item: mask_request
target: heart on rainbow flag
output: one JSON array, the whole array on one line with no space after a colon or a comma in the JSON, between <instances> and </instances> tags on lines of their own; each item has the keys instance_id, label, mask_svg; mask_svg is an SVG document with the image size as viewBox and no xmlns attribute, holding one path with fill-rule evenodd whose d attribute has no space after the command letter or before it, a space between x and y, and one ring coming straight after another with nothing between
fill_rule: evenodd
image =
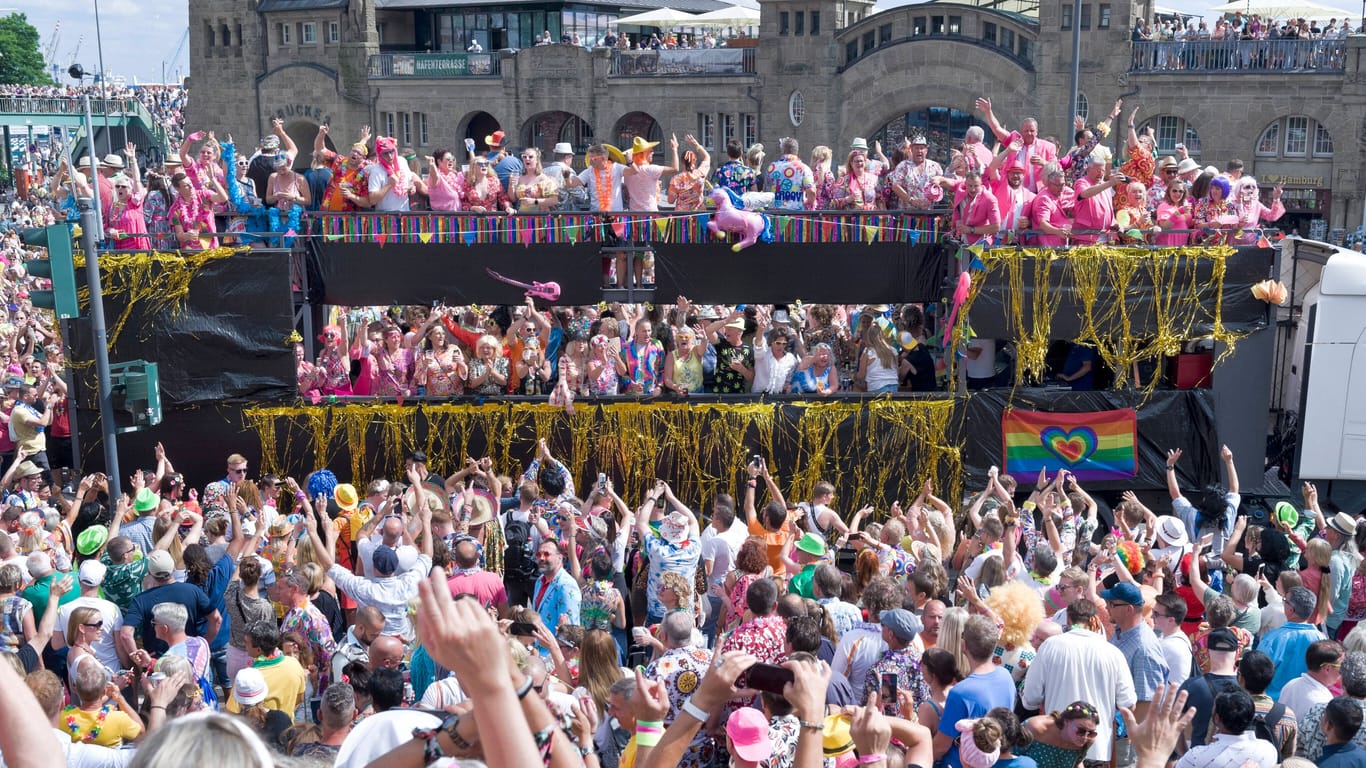
<instances>
[{"instance_id":1,"label":"heart on rainbow flag","mask_svg":"<svg viewBox=\"0 0 1366 768\"><path fill-rule=\"evenodd\" d=\"M1095 452L1098 444L1097 436L1094 430L1085 426L1067 430L1051 425L1040 432L1040 442L1050 452L1071 467L1080 465Z\"/></svg>"}]
</instances>

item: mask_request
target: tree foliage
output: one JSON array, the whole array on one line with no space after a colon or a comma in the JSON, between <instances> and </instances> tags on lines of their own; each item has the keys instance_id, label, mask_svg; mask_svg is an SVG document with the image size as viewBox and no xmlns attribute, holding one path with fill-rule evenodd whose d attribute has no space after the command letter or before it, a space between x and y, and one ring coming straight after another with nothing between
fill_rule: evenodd
<instances>
[{"instance_id":1,"label":"tree foliage","mask_svg":"<svg viewBox=\"0 0 1366 768\"><path fill-rule=\"evenodd\" d=\"M25 13L13 13L0 19L0 84L49 84L53 81L47 74L39 46L39 33L28 21Z\"/></svg>"}]
</instances>

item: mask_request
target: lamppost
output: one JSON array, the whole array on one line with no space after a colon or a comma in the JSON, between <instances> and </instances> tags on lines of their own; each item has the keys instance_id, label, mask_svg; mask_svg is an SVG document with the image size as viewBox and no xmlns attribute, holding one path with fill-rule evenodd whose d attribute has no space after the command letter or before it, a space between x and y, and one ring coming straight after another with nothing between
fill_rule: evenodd
<instances>
[{"instance_id":1,"label":"lamppost","mask_svg":"<svg viewBox=\"0 0 1366 768\"><path fill-rule=\"evenodd\" d=\"M98 0L94 0L94 10L96 27L97 51L100 72L101 98L104 104L104 123L106 134L106 144L107 154L113 154L112 145L112 133L109 121L109 111L110 107L107 94L107 71L103 62L102 53L102 38ZM125 117L124 139L126 144L126 117ZM92 157L93 155L93 139L92 141Z\"/></svg>"}]
</instances>

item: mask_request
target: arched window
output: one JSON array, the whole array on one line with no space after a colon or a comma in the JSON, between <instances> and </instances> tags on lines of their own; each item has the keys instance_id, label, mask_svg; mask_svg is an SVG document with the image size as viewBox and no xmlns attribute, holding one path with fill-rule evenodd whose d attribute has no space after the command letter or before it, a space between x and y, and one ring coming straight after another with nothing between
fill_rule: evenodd
<instances>
[{"instance_id":1,"label":"arched window","mask_svg":"<svg viewBox=\"0 0 1366 768\"><path fill-rule=\"evenodd\" d=\"M1169 115L1164 115L1146 121L1137 128L1140 135L1150 126L1154 129L1157 142L1156 150L1158 155L1169 155L1175 152L1177 144L1184 144L1189 155L1197 157L1200 153L1200 138L1197 130L1183 118Z\"/></svg>"},{"instance_id":2,"label":"arched window","mask_svg":"<svg viewBox=\"0 0 1366 768\"><path fill-rule=\"evenodd\" d=\"M887 123L869 138L870 144L875 140L880 141L889 156L894 143L911 133L923 133L927 137L929 145L929 157L947 168L950 158L949 150L962 144L964 135L969 127L976 125L982 128L986 136L991 137L991 129L971 113L947 107L927 107L900 115Z\"/></svg>"},{"instance_id":3,"label":"arched window","mask_svg":"<svg viewBox=\"0 0 1366 768\"><path fill-rule=\"evenodd\" d=\"M1255 148L1256 157L1277 158L1332 158L1334 150L1332 136L1326 128L1311 118L1300 114L1279 119L1269 124L1262 133Z\"/></svg>"},{"instance_id":4,"label":"arched window","mask_svg":"<svg viewBox=\"0 0 1366 768\"><path fill-rule=\"evenodd\" d=\"M1085 94L1078 92L1077 95L1077 112L1083 119L1085 121L1089 120L1089 102Z\"/></svg>"}]
</instances>

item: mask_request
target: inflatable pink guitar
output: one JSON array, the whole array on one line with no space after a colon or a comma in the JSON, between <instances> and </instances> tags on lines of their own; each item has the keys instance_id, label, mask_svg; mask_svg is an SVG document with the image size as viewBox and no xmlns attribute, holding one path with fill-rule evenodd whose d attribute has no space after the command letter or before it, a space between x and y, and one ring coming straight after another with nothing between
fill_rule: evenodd
<instances>
[{"instance_id":1,"label":"inflatable pink guitar","mask_svg":"<svg viewBox=\"0 0 1366 768\"><path fill-rule=\"evenodd\" d=\"M561 294L560 286L555 282L549 282L543 283L534 281L530 284L517 281L503 276L491 269L486 268L487 274L495 279L508 284L526 289L525 295L534 299L539 299L549 302L554 302L558 300Z\"/></svg>"},{"instance_id":2,"label":"inflatable pink guitar","mask_svg":"<svg viewBox=\"0 0 1366 768\"><path fill-rule=\"evenodd\" d=\"M716 205L716 211L706 226L713 237L719 238L721 232L739 235L742 240L732 245L732 251L737 252L752 245L756 242L772 242L772 229L770 219L762 214L743 210L743 200L732 191L724 187L714 187L709 195Z\"/></svg>"}]
</instances>

